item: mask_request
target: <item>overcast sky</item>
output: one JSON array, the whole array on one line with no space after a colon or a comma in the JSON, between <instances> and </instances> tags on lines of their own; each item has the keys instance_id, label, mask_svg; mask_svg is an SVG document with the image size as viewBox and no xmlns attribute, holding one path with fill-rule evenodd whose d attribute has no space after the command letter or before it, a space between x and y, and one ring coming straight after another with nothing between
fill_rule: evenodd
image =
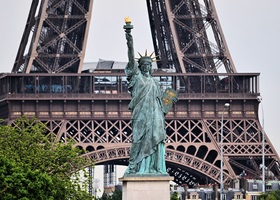
<instances>
[{"instance_id":1,"label":"overcast sky","mask_svg":"<svg viewBox=\"0 0 280 200\"><path fill-rule=\"evenodd\" d=\"M280 56L280 16L279 12L280 4L280 0L214 0L223 31L232 57L238 72L260 72L260 88L263 101L265 130L276 150L280 153L280 144L278 139L280 138L279 123L280 106L278 106L279 92L280 66L279 68ZM111 60L122 61L127 61L126 44L123 30L124 16L130 16L134 26L133 34L135 42L135 51L144 52L147 48L149 52L153 51L151 35L150 34L146 4L144 0L95 0L93 10L85 60L86 62L97 61L99 58ZM1 25L0 38L1 42L0 49L1 60L0 67L0 72L10 72L12 68L23 32L32 0L19 0L7 1L1 0L0 15L0 21Z\"/></svg>"}]
</instances>

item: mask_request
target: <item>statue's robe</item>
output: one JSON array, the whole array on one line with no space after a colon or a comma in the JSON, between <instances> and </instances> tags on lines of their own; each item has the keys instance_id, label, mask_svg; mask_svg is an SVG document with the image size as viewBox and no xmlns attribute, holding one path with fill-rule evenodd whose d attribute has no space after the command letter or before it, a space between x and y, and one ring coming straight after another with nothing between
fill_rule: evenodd
<instances>
[{"instance_id":1,"label":"statue's robe","mask_svg":"<svg viewBox=\"0 0 280 200\"><path fill-rule=\"evenodd\" d=\"M165 142L166 134L162 98L162 92L160 89L159 83L151 76L147 77L142 74L136 62L132 62L127 65L125 70L129 83L128 88L132 95L132 99L129 105L129 109L132 110L132 114L131 118L133 137L130 153L129 165L125 173L126 174L166 174L165 155Z\"/></svg>"}]
</instances>

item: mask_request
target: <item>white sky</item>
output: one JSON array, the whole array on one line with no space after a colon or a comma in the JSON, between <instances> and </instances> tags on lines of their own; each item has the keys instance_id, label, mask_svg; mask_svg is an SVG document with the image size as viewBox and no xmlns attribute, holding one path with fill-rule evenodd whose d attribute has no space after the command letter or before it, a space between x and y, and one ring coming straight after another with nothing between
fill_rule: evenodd
<instances>
[{"instance_id":1,"label":"white sky","mask_svg":"<svg viewBox=\"0 0 280 200\"><path fill-rule=\"evenodd\" d=\"M278 78L280 79L280 70L279 63L280 53L279 49L280 45L280 16L279 12L280 4L280 0L214 0L223 31L233 60L238 72L260 72L260 88L263 101L265 131L276 150L280 154L280 144L278 140L280 137L280 132L278 127L280 110L278 106L278 98L280 98ZM130 16L134 27L133 32L135 47L135 51L144 52L146 48L149 52L153 51L152 42L148 21L148 17L146 9L146 1L134 0L95 0L88 41L85 62L96 61L100 58L104 59L120 61L127 61L127 56L126 43L123 29L124 19L125 16ZM10 72L12 68L24 29L32 0L19 0L7 1L1 0L0 15L1 30L0 33L0 53L1 57L0 72Z\"/></svg>"}]
</instances>

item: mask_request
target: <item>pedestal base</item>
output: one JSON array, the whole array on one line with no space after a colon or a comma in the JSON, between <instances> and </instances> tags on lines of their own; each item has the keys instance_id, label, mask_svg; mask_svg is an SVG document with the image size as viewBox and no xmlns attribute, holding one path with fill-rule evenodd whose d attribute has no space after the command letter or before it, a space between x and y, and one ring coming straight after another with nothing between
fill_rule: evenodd
<instances>
[{"instance_id":1,"label":"pedestal base","mask_svg":"<svg viewBox=\"0 0 280 200\"><path fill-rule=\"evenodd\" d=\"M173 177L167 176L138 176L134 177L130 176L129 177L125 177L118 179L123 182L122 187L122 200L158 200L156 199L165 200L170 200L170 181L174 179Z\"/></svg>"}]
</instances>

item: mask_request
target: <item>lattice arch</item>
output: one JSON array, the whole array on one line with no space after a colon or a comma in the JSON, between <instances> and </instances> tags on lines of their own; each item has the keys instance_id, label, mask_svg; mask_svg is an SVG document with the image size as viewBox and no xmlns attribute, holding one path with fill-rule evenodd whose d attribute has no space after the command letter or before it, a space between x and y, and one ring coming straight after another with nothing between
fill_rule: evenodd
<instances>
[{"instance_id":1,"label":"lattice arch","mask_svg":"<svg viewBox=\"0 0 280 200\"><path fill-rule=\"evenodd\" d=\"M169 164L174 165L178 168L187 170L187 168L196 171L196 173L206 176L214 182L219 182L220 178L219 168L212 163L210 163L205 160L201 159L189 154L174 150L168 149L166 151L166 157L167 167ZM89 158L95 162L96 165L101 164L108 163L112 162L122 164L127 164L127 160L129 159L129 155L130 147L115 147L117 148L99 150L85 154L84 156ZM180 180L185 178L187 174L180 174L179 170L173 174L177 180L177 182L182 182L185 180ZM225 170L224 177L225 183L229 184L233 177L229 174L227 170Z\"/></svg>"},{"instance_id":2,"label":"lattice arch","mask_svg":"<svg viewBox=\"0 0 280 200\"><path fill-rule=\"evenodd\" d=\"M201 179L200 183L204 184L208 181L202 178L206 176L219 183L219 178L217 173L220 166L220 155L221 121L216 119L166 119L166 131L167 135L166 140L167 155L166 160L168 164L174 166L169 168L170 175L175 176L175 180L179 183L186 184L185 174L197 173L196 177ZM100 163L107 163L127 165L127 160L129 156L129 149L131 141L132 132L131 123L129 119L120 120L114 119L95 120L91 119L87 120L53 120L45 121L48 129L48 134L56 138L56 140L65 142L70 140L74 141L76 146L89 152L84 156L90 156L92 160L98 161ZM255 178L259 176L260 172L259 167L261 163L261 130L259 122L255 119L242 119L225 119L223 128L224 144L224 180L236 179L244 169L249 176ZM266 136L265 139L267 169L277 176L280 174L279 169L275 163L278 159L276 152Z\"/></svg>"}]
</instances>

